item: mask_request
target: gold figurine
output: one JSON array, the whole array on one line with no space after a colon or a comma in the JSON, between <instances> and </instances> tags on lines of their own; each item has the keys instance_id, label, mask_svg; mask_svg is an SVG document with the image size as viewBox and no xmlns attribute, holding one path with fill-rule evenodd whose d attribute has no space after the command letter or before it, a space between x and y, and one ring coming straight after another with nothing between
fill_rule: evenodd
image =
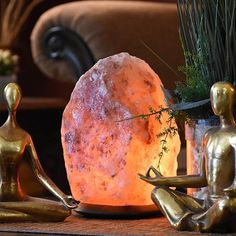
<instances>
[{"instance_id":1,"label":"gold figurine","mask_svg":"<svg viewBox=\"0 0 236 236\"><path fill-rule=\"evenodd\" d=\"M0 222L32 221L61 221L71 214L69 210L78 206L71 196L68 196L61 192L45 173L42 168L37 155L31 138L29 134L18 126L16 119L16 111L21 99L21 91L18 85L14 83L9 83L4 90L4 94L7 104L9 113L7 120L1 128L0 126ZM30 157L33 170L41 184L47 188L51 193L59 199L62 203L50 200L49 200L27 196L22 190L19 180L19 164L25 151L28 151Z\"/></svg>"},{"instance_id":2,"label":"gold figurine","mask_svg":"<svg viewBox=\"0 0 236 236\"><path fill-rule=\"evenodd\" d=\"M212 108L214 112L220 119L220 125L207 131L202 139L203 151L203 155L200 175L169 177L163 177L154 167L150 167L145 176L140 174L140 178L157 187L151 193L152 201L158 206L169 221L172 226L179 230L185 230L207 232L213 232L236 231L236 160L236 126L233 114L233 108L236 90L230 83L224 82L217 82L212 86L210 95ZM185 194L169 188L170 187L175 187L195 188L208 186L208 197L204 201L192 197Z\"/></svg>"}]
</instances>

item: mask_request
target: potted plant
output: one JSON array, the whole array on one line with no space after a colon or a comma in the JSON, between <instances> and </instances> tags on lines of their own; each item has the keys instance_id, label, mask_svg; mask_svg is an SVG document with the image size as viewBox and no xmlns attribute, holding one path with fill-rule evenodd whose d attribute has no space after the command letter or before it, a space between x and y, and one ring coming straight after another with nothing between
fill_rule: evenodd
<instances>
[{"instance_id":1,"label":"potted plant","mask_svg":"<svg viewBox=\"0 0 236 236\"><path fill-rule=\"evenodd\" d=\"M209 92L210 88L215 82L224 80L235 84L236 76L235 59L236 49L236 35L235 31L236 17L236 2L233 0L223 1L225 0L178 0L178 10L180 22L180 36L184 52L186 65L180 68L186 74L186 81L184 82L177 83L176 90L176 94L179 98L181 102L193 102L209 98ZM206 111L204 106L204 110L198 114L203 117ZM208 111L206 116L209 116Z\"/></svg>"},{"instance_id":2,"label":"potted plant","mask_svg":"<svg viewBox=\"0 0 236 236\"><path fill-rule=\"evenodd\" d=\"M236 21L236 1L232 0L178 0L178 10L180 22L180 34L186 62L185 66L181 67L181 71L186 75L186 81L177 83L175 93L176 97L180 103L188 103L190 107L197 103L203 104L184 111L187 122L185 131L187 143L187 161L190 174L196 174L193 172L198 172L200 163L199 158L201 150L200 145L202 136L208 128L217 124L217 120L213 116L209 101L209 95L211 86L218 81L228 81L236 86L236 35L235 31ZM200 198L202 193L198 193L194 195Z\"/></svg>"},{"instance_id":3,"label":"potted plant","mask_svg":"<svg viewBox=\"0 0 236 236\"><path fill-rule=\"evenodd\" d=\"M171 93L164 88L163 89L166 94L167 100L174 100L174 104L170 104L165 108L156 111L150 108L150 114L144 114L136 117L146 118L151 115L155 115L160 122L162 112L168 112L171 120L173 117L181 123L185 123L185 135L187 142L187 163L189 174L194 174L199 173L200 158L201 150L201 139L206 130L218 123L218 120L214 117L211 109L209 96L211 86L218 81L228 81L236 86L236 34L235 30L236 24L236 0L178 0L177 4L180 24L180 36L185 58L185 65L180 67L180 71L184 73L186 77L185 81L176 83L176 87L175 91ZM176 127L170 126L159 134L163 141L163 150L160 154L162 157L169 145L165 142L165 136L176 134ZM200 198L204 198L204 191L196 191L194 196Z\"/></svg>"}]
</instances>

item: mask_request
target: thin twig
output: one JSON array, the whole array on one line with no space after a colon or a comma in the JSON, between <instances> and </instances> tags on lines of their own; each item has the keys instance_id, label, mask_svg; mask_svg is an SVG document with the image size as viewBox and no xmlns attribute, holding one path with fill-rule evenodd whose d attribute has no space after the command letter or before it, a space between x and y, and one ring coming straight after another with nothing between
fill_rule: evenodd
<instances>
[{"instance_id":1,"label":"thin twig","mask_svg":"<svg viewBox=\"0 0 236 236\"><path fill-rule=\"evenodd\" d=\"M144 41L140 40L141 43L159 60L171 71L178 77L181 78L181 77L176 70L175 70L162 58L152 49L147 45Z\"/></svg>"},{"instance_id":2,"label":"thin twig","mask_svg":"<svg viewBox=\"0 0 236 236\"><path fill-rule=\"evenodd\" d=\"M157 111L153 111L155 112L145 114L137 115L131 117L125 118L121 120L117 120L116 122L121 122L131 120L138 118L140 118L144 119L154 115L160 115L163 113L161 112L166 112L170 110L169 106L168 108L163 108Z\"/></svg>"}]
</instances>

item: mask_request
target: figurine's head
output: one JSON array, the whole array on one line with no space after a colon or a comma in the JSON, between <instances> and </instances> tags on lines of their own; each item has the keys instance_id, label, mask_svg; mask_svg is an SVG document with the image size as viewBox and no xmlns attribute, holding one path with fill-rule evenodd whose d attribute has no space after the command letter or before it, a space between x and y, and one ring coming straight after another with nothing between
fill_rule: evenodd
<instances>
[{"instance_id":1,"label":"figurine's head","mask_svg":"<svg viewBox=\"0 0 236 236\"><path fill-rule=\"evenodd\" d=\"M21 90L19 86L15 83L10 83L5 87L4 92L4 96L7 103L8 108L12 111L16 110L20 102L21 98Z\"/></svg>"},{"instance_id":2,"label":"figurine's head","mask_svg":"<svg viewBox=\"0 0 236 236\"><path fill-rule=\"evenodd\" d=\"M235 96L235 88L231 83L227 82L216 82L211 88L210 97L211 101L211 105L214 113L219 116L229 113L231 110L232 112Z\"/></svg>"}]
</instances>

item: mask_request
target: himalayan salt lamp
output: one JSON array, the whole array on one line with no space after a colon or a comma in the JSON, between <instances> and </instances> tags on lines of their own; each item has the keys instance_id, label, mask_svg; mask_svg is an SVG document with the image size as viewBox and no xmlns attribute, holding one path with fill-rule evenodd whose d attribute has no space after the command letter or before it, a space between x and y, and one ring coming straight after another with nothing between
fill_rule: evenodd
<instances>
[{"instance_id":1,"label":"himalayan salt lamp","mask_svg":"<svg viewBox=\"0 0 236 236\"><path fill-rule=\"evenodd\" d=\"M126 53L122 53L98 61L88 72L83 75L77 83L72 93L71 98L63 113L62 126L61 130L66 170L73 197L83 203L90 204L116 206L149 205L153 204L150 196L153 186L139 179L138 173L145 174L149 167L157 165L161 148L160 138L156 136L167 124L168 114L163 114L162 125L152 116L145 120L139 118L116 122L136 115L149 113L149 107L158 110L160 105L165 106L163 93L161 87L161 81L147 63ZM180 143L178 135L166 139L169 152L165 153L160 163L160 168L163 175L167 176L176 175L177 163L176 158L180 148Z\"/></svg>"}]
</instances>

